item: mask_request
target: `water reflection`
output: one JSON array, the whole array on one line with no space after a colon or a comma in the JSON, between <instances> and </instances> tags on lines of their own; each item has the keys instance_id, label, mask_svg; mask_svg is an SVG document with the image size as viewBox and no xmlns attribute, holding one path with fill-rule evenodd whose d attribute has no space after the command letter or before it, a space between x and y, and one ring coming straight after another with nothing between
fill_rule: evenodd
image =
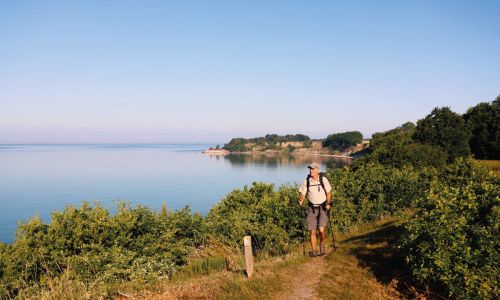
<instances>
[{"instance_id":1,"label":"water reflection","mask_svg":"<svg viewBox=\"0 0 500 300\"><path fill-rule=\"evenodd\" d=\"M238 167L245 167L249 165L262 165L268 168L276 168L285 166L288 167L292 166L297 167L301 167L314 162L322 165L327 168L338 168L351 163L351 159L326 156L306 155L290 155L268 154L257 154L254 153L250 154L231 154L223 156L214 156L218 160L222 158L227 161L232 165Z\"/></svg>"}]
</instances>

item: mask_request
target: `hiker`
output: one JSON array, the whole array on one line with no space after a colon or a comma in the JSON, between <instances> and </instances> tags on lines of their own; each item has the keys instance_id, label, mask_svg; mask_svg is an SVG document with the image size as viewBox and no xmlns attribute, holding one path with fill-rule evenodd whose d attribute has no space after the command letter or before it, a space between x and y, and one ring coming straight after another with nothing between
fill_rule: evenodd
<instances>
[{"instance_id":1,"label":"hiker","mask_svg":"<svg viewBox=\"0 0 500 300\"><path fill-rule=\"evenodd\" d=\"M304 181L299 190L300 194L299 205L303 204L307 194L308 203L307 220L307 230L311 231L310 239L312 248L311 256L315 258L318 254L316 250L316 231L318 226L320 233L320 255L326 254L324 242L326 237L325 227L326 227L328 220L328 211L331 207L331 186L328 180L320 171L320 167L318 163L313 163L308 166L310 173Z\"/></svg>"}]
</instances>

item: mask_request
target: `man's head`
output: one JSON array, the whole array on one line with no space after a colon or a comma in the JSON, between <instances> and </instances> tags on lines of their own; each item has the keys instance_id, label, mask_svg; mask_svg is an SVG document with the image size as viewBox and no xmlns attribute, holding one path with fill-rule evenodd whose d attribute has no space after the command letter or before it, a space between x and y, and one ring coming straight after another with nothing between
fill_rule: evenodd
<instances>
[{"instance_id":1,"label":"man's head","mask_svg":"<svg viewBox=\"0 0 500 300\"><path fill-rule=\"evenodd\" d=\"M320 168L319 164L315 163L310 163L312 164L308 165L309 171L310 169L310 174L314 177L318 176L319 172L320 172Z\"/></svg>"}]
</instances>

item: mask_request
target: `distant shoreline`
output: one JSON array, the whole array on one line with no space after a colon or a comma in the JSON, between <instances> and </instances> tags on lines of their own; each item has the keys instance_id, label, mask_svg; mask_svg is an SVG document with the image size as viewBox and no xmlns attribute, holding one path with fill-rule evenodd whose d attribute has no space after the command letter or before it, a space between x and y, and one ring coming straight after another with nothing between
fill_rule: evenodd
<instances>
[{"instance_id":1,"label":"distant shoreline","mask_svg":"<svg viewBox=\"0 0 500 300\"><path fill-rule=\"evenodd\" d=\"M284 151L230 151L223 149L208 149L202 152L203 153L209 155L220 155L239 154L252 155L250 154L267 155L271 156L276 155L282 155L303 156L320 156L337 158L348 159L353 159L354 157L346 155L333 154L317 153L288 153Z\"/></svg>"}]
</instances>

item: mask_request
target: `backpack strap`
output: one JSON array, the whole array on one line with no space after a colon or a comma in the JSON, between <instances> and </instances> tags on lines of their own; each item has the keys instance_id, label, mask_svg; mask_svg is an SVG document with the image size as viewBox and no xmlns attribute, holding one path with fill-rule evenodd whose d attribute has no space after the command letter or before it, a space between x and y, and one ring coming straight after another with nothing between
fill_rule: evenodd
<instances>
[{"instance_id":1,"label":"backpack strap","mask_svg":"<svg viewBox=\"0 0 500 300\"><path fill-rule=\"evenodd\" d=\"M308 175L307 174L306 183L306 188L307 186L306 192L306 196L305 194L306 198L309 192L310 184L310 177L312 176Z\"/></svg>"},{"instance_id":2,"label":"backpack strap","mask_svg":"<svg viewBox=\"0 0 500 300\"><path fill-rule=\"evenodd\" d=\"M327 194L324 183L323 179L324 175L324 173L320 172L319 174L320 184L323 189L325 193L325 197Z\"/></svg>"}]
</instances>

